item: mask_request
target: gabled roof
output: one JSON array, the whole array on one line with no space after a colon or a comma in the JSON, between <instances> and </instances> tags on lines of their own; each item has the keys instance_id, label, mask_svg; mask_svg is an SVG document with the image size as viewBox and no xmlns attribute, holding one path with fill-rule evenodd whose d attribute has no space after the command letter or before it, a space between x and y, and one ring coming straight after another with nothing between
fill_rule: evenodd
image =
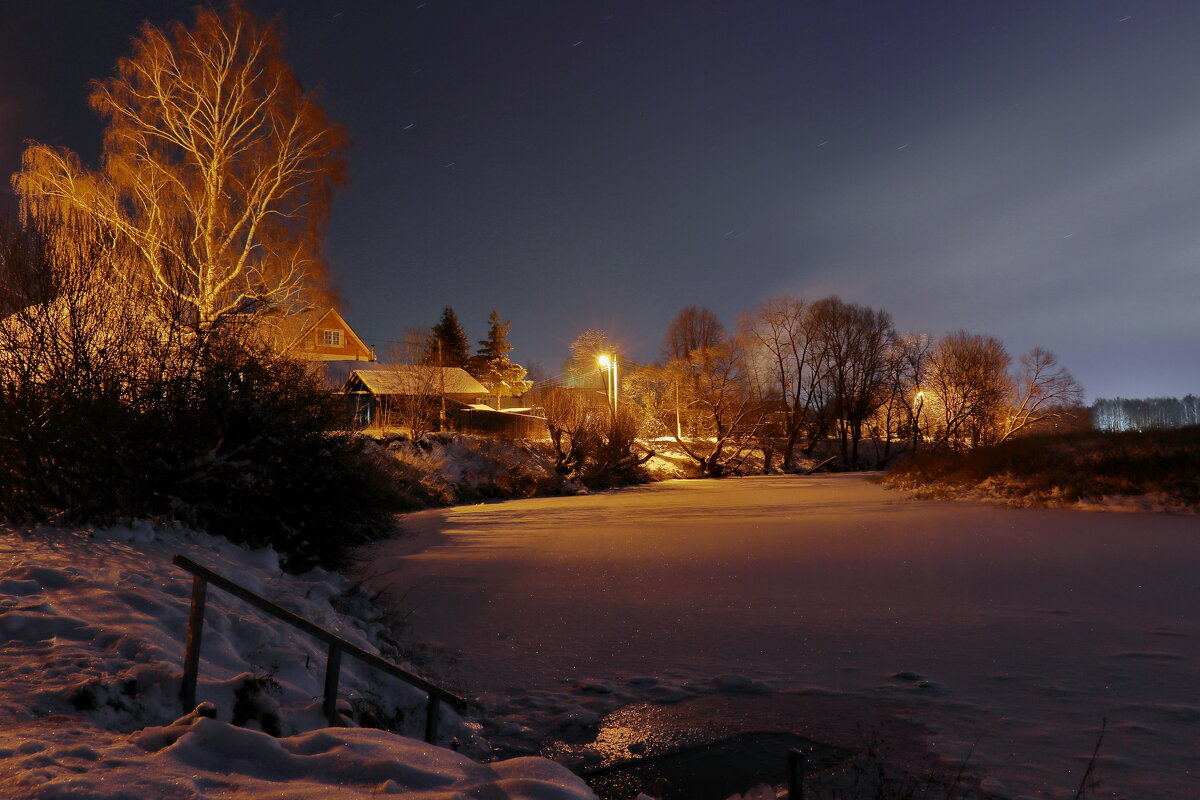
<instances>
[{"instance_id":1,"label":"gabled roof","mask_svg":"<svg viewBox=\"0 0 1200 800\"><path fill-rule=\"evenodd\" d=\"M348 383L359 382L367 390L376 395L417 395L442 392L461 395L484 396L489 394L488 389L461 368L402 364L376 364L368 369L356 369L351 372Z\"/></svg>"},{"instance_id":2,"label":"gabled roof","mask_svg":"<svg viewBox=\"0 0 1200 800\"><path fill-rule=\"evenodd\" d=\"M345 329L353 340L365 351L369 352L370 348L366 345L335 308L310 309L280 317L265 319L264 326L270 329L272 338L280 352L287 352L299 344L308 333L320 327L340 327Z\"/></svg>"},{"instance_id":3,"label":"gabled roof","mask_svg":"<svg viewBox=\"0 0 1200 800\"><path fill-rule=\"evenodd\" d=\"M338 391L344 388L354 371L367 371L385 369L390 365L380 362L371 362L342 359L334 360L320 360L313 362L319 368L323 384L332 391Z\"/></svg>"}]
</instances>

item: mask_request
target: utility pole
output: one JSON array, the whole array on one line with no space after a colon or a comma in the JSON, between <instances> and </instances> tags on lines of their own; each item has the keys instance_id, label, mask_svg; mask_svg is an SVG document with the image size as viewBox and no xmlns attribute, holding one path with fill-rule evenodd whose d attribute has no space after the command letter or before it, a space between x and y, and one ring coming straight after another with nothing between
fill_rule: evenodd
<instances>
[{"instance_id":1,"label":"utility pole","mask_svg":"<svg viewBox=\"0 0 1200 800\"><path fill-rule=\"evenodd\" d=\"M682 439L680 416L680 407L679 384L678 376L676 376L675 383L675 406L676 428L676 438L681 441Z\"/></svg>"},{"instance_id":2,"label":"utility pole","mask_svg":"<svg viewBox=\"0 0 1200 800\"><path fill-rule=\"evenodd\" d=\"M444 431L446 427L445 381L444 362L443 353L442 349L443 345L441 338L437 336L437 355L439 374L439 379L440 389L439 394L440 402L439 431Z\"/></svg>"}]
</instances>

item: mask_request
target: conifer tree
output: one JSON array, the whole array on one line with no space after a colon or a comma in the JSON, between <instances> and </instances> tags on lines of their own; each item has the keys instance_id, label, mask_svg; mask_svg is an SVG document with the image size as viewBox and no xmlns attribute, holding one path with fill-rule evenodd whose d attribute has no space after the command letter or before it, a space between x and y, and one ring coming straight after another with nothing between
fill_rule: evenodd
<instances>
[{"instance_id":1,"label":"conifer tree","mask_svg":"<svg viewBox=\"0 0 1200 800\"><path fill-rule=\"evenodd\" d=\"M491 359L505 356L514 349L508 342L508 333L512 321L501 322L498 312L493 310L489 318L489 327L488 338L479 341L478 357Z\"/></svg>"},{"instance_id":2,"label":"conifer tree","mask_svg":"<svg viewBox=\"0 0 1200 800\"><path fill-rule=\"evenodd\" d=\"M502 322L497 311L493 310L489 318L489 332L487 338L479 341L479 348L476 355L471 359L470 371L490 392L498 397L518 397L531 387L532 382L525 380L527 369L510 361L508 355L513 349L507 338L511 321Z\"/></svg>"},{"instance_id":3,"label":"conifer tree","mask_svg":"<svg viewBox=\"0 0 1200 800\"><path fill-rule=\"evenodd\" d=\"M425 357L426 362L441 366L466 368L470 360L469 345L466 333L452 307L445 307L438 323L432 328L428 351Z\"/></svg>"}]
</instances>

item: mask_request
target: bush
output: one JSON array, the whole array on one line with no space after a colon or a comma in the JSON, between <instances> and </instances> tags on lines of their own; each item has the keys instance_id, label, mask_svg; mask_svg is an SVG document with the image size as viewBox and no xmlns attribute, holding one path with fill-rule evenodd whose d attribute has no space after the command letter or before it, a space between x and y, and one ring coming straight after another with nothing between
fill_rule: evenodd
<instances>
[{"instance_id":1,"label":"bush","mask_svg":"<svg viewBox=\"0 0 1200 800\"><path fill-rule=\"evenodd\" d=\"M643 415L638 407L627 404L616 414L591 407L578 393L557 388L551 390L543 399L547 425L555 457L554 469L561 475L593 489L604 489L626 484L647 482L648 475L643 465L653 456L653 452L638 453L637 435L643 424Z\"/></svg>"},{"instance_id":2,"label":"bush","mask_svg":"<svg viewBox=\"0 0 1200 800\"><path fill-rule=\"evenodd\" d=\"M497 499L507 499L557 494L571 490L572 484L555 470L553 459L543 446L525 441L514 441L443 432L425 435L414 441L405 436L390 437L385 448L402 473L398 482L410 508L435 507Z\"/></svg>"},{"instance_id":3,"label":"bush","mask_svg":"<svg viewBox=\"0 0 1200 800\"><path fill-rule=\"evenodd\" d=\"M286 568L298 570L317 564L336 567L348 549L384 532L403 503L394 484L395 466L373 443L346 430L346 413L305 365L276 355L256 340L254 326L232 318L205 330L188 324L186 314L131 295L123 284L107 281L100 257L81 251L67 267L52 266L35 240L11 232L0 238L0 289L10 312L0 323L0 461L6 473L0 484L0 517L17 523L61 519L102 523L132 517L173 519L200 526L249 546L272 546L281 552Z\"/></svg>"},{"instance_id":4,"label":"bush","mask_svg":"<svg viewBox=\"0 0 1200 800\"><path fill-rule=\"evenodd\" d=\"M950 493L990 485L1014 498L1039 499L1054 498L1071 502L1114 496L1162 495L1185 505L1200 505L1200 426L1170 430L1116 433L1082 432L1017 438L1001 444L963 452L923 453L892 467L884 478L885 483L926 494Z\"/></svg>"},{"instance_id":5,"label":"bush","mask_svg":"<svg viewBox=\"0 0 1200 800\"><path fill-rule=\"evenodd\" d=\"M225 377L234 353L221 358L224 363L210 371L209 389L192 404L182 402L176 410L196 427L189 431L188 459L175 461L177 471L157 495L168 500L163 512L250 546L270 546L284 554L284 566L297 570L317 564L337 568L348 550L388 531L392 514L405 508L396 480L398 470L374 441L345 429L346 416L339 399L330 395L302 364L251 351L231 384Z\"/></svg>"}]
</instances>

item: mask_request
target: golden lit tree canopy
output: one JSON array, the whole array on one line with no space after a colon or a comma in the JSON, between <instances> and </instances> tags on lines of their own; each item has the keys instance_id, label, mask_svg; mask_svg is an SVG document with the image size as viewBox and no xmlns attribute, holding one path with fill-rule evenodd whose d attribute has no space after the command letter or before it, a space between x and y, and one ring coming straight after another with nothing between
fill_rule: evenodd
<instances>
[{"instance_id":1,"label":"golden lit tree canopy","mask_svg":"<svg viewBox=\"0 0 1200 800\"><path fill-rule=\"evenodd\" d=\"M138 289L149 289L172 303L184 302L205 327L254 299L257 307L290 305L323 286L321 242L333 190L344 182L347 135L329 120L311 92L305 92L285 59L278 24L261 22L235 2L220 12L200 6L193 27L174 22L164 30L146 22L133 41L133 54L118 61L113 77L93 83L89 102L106 124L101 170L90 170L69 150L32 143L24 153L22 169L12 179L26 216L39 224L81 218L132 254L122 274Z\"/></svg>"}]
</instances>

